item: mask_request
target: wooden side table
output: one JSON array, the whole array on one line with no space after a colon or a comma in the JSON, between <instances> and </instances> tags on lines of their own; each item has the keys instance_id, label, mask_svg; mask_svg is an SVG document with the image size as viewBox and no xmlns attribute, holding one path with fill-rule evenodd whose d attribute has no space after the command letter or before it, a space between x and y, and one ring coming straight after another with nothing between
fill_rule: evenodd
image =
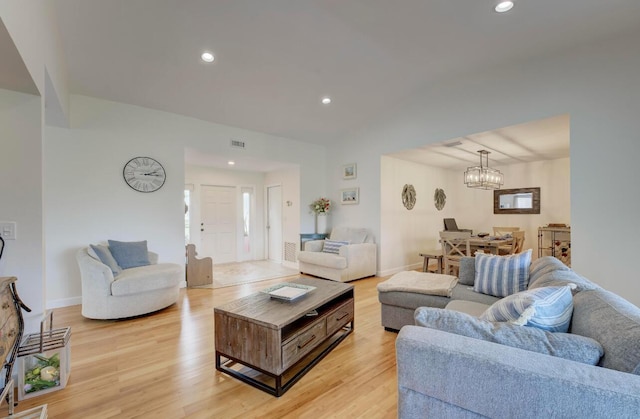
<instances>
[{"instance_id":1,"label":"wooden side table","mask_svg":"<svg viewBox=\"0 0 640 419\"><path fill-rule=\"evenodd\" d=\"M436 259L437 265L436 273L442 274L443 270L443 258L442 251L436 250L429 250L431 251L426 251L419 254L420 256L424 258L422 272L428 272L429 259Z\"/></svg>"}]
</instances>

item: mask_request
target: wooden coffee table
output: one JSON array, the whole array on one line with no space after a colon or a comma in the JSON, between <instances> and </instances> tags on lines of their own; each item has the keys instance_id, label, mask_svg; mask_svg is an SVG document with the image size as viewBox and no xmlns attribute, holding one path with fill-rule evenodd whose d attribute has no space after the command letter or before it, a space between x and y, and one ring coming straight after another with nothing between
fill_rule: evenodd
<instances>
[{"instance_id":1,"label":"wooden coffee table","mask_svg":"<svg viewBox=\"0 0 640 419\"><path fill-rule=\"evenodd\" d=\"M336 346L351 333L354 327L354 289L352 285L321 279L301 277L288 282L317 287L313 291L293 301L282 301L260 292L214 308L215 330L216 369L277 397L283 394ZM307 316L315 310L317 315Z\"/></svg>"}]
</instances>

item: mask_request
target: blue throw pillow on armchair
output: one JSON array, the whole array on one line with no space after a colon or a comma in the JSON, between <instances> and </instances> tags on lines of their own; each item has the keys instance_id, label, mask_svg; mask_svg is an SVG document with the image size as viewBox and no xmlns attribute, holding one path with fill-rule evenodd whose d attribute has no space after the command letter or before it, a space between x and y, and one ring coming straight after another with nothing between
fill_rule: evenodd
<instances>
[{"instance_id":1,"label":"blue throw pillow on armchair","mask_svg":"<svg viewBox=\"0 0 640 419\"><path fill-rule=\"evenodd\" d=\"M121 268L125 269L142 266L150 265L147 246L147 241L133 242L124 242L109 240L108 239L109 249L113 257Z\"/></svg>"},{"instance_id":2,"label":"blue throw pillow on armchair","mask_svg":"<svg viewBox=\"0 0 640 419\"><path fill-rule=\"evenodd\" d=\"M103 245L95 245L91 244L90 248L100 261L111 269L114 277L121 273L122 270L115 259L112 255L108 247ZM91 257L91 251L88 251Z\"/></svg>"}]
</instances>

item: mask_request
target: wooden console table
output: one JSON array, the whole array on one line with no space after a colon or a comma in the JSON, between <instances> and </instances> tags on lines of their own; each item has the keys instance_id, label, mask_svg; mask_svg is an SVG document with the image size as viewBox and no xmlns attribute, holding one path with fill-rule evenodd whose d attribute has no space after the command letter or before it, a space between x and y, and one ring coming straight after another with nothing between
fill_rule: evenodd
<instances>
[{"instance_id":1,"label":"wooden console table","mask_svg":"<svg viewBox=\"0 0 640 419\"><path fill-rule=\"evenodd\" d=\"M300 236L300 250L304 250L304 244L306 241L317 240L323 240L329 237L329 234L321 233L301 233Z\"/></svg>"},{"instance_id":2,"label":"wooden console table","mask_svg":"<svg viewBox=\"0 0 640 419\"><path fill-rule=\"evenodd\" d=\"M32 311L22 302L19 296L15 284L18 278L12 277L0 277L0 358L3 362L2 367L5 373L4 384L0 396L0 403L5 400L8 402L8 413L11 418L26 417L24 412L14 415L14 383L12 379L13 366L17 355L18 349L24 333L24 323L21 309L23 309L28 312ZM45 411L44 416L32 416L35 417L46 417L46 406L37 408L39 412Z\"/></svg>"},{"instance_id":3,"label":"wooden console table","mask_svg":"<svg viewBox=\"0 0 640 419\"><path fill-rule=\"evenodd\" d=\"M214 308L215 330L216 369L277 397L283 394L336 346L352 332L354 325L354 289L352 285L319 279L302 277L290 282L317 287L312 292L291 302L273 299L267 294L259 292L224 305ZM307 316L312 310L317 310L317 315Z\"/></svg>"}]
</instances>

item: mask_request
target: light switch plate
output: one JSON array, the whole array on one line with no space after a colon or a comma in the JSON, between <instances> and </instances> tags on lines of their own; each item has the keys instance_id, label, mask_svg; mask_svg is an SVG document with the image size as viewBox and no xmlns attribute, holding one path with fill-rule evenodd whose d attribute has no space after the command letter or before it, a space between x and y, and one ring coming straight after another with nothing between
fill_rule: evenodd
<instances>
[{"instance_id":1,"label":"light switch plate","mask_svg":"<svg viewBox=\"0 0 640 419\"><path fill-rule=\"evenodd\" d=\"M0 237L1 235L4 240L16 240L16 222L0 222Z\"/></svg>"}]
</instances>

